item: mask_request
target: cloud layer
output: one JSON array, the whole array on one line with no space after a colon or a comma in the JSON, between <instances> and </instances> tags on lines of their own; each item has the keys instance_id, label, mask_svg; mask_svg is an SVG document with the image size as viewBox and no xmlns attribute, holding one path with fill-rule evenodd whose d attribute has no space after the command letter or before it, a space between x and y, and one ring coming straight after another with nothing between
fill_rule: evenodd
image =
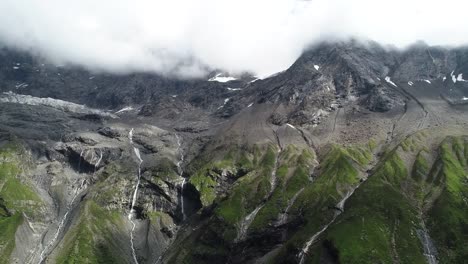
<instances>
[{"instance_id":1,"label":"cloud layer","mask_svg":"<svg viewBox=\"0 0 468 264\"><path fill-rule=\"evenodd\" d=\"M349 37L358 37L375 40L383 44L391 44L402 47L421 39L432 45L460 45L468 43L468 21L464 13L468 6L465 0L389 0L385 1L375 0L219 0L81 0L77 1L51 0L1 0L0 5L0 43L37 53L59 64L65 63L82 65L91 69L115 72L144 71L153 71L165 74L173 73L184 76L196 76L204 73L205 67L218 68L233 72L250 71L260 75L266 75L288 68L307 46L325 39L341 39Z\"/></svg>"}]
</instances>

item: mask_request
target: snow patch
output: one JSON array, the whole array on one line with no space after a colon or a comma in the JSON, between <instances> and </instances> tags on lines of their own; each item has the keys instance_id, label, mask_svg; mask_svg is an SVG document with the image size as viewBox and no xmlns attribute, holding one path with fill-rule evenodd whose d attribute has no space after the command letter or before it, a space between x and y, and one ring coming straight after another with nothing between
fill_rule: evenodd
<instances>
[{"instance_id":1,"label":"snow patch","mask_svg":"<svg viewBox=\"0 0 468 264\"><path fill-rule=\"evenodd\" d=\"M428 83L429 84L431 84L431 81L426 79L424 81Z\"/></svg>"},{"instance_id":2,"label":"snow patch","mask_svg":"<svg viewBox=\"0 0 468 264\"><path fill-rule=\"evenodd\" d=\"M290 128L296 129L296 127L288 123L287 122L287 126L292 127Z\"/></svg>"},{"instance_id":3,"label":"snow patch","mask_svg":"<svg viewBox=\"0 0 468 264\"><path fill-rule=\"evenodd\" d=\"M447 79L445 75L442 80L443 80L443 82Z\"/></svg>"},{"instance_id":4,"label":"snow patch","mask_svg":"<svg viewBox=\"0 0 468 264\"><path fill-rule=\"evenodd\" d=\"M314 68L318 71L320 67L319 65L314 65Z\"/></svg>"},{"instance_id":5,"label":"snow patch","mask_svg":"<svg viewBox=\"0 0 468 264\"><path fill-rule=\"evenodd\" d=\"M390 84L396 87L398 86L393 82L392 82L390 77L388 75L386 78L385 76L385 81Z\"/></svg>"},{"instance_id":6,"label":"snow patch","mask_svg":"<svg viewBox=\"0 0 468 264\"><path fill-rule=\"evenodd\" d=\"M239 91L243 89L239 88L229 88L228 86L227 90L232 91Z\"/></svg>"},{"instance_id":7,"label":"snow patch","mask_svg":"<svg viewBox=\"0 0 468 264\"><path fill-rule=\"evenodd\" d=\"M455 75L454 76L454 71L452 71L450 75L451 75L452 81L454 83L458 82L457 81L457 79Z\"/></svg>"},{"instance_id":8,"label":"snow patch","mask_svg":"<svg viewBox=\"0 0 468 264\"><path fill-rule=\"evenodd\" d=\"M458 75L456 79L458 81L467 82L467 80L463 79L463 74L462 73L458 74Z\"/></svg>"},{"instance_id":9,"label":"snow patch","mask_svg":"<svg viewBox=\"0 0 468 264\"><path fill-rule=\"evenodd\" d=\"M468 97L465 97L465 95L462 99L463 101L467 101L468 99Z\"/></svg>"},{"instance_id":10,"label":"snow patch","mask_svg":"<svg viewBox=\"0 0 468 264\"><path fill-rule=\"evenodd\" d=\"M254 103L250 103L247 107L251 107L253 104Z\"/></svg>"},{"instance_id":11,"label":"snow patch","mask_svg":"<svg viewBox=\"0 0 468 264\"><path fill-rule=\"evenodd\" d=\"M130 106L126 106L128 107L125 107L115 112L115 114L117 114L129 111L134 110L134 108Z\"/></svg>"},{"instance_id":12,"label":"snow patch","mask_svg":"<svg viewBox=\"0 0 468 264\"><path fill-rule=\"evenodd\" d=\"M15 66L12 68L15 70L19 69L19 67Z\"/></svg>"},{"instance_id":13,"label":"snow patch","mask_svg":"<svg viewBox=\"0 0 468 264\"><path fill-rule=\"evenodd\" d=\"M235 80L237 79L235 77L227 76L221 76L222 74L220 73L218 74L214 77L209 79L208 81L212 81L221 82L223 83Z\"/></svg>"},{"instance_id":14,"label":"snow patch","mask_svg":"<svg viewBox=\"0 0 468 264\"><path fill-rule=\"evenodd\" d=\"M414 84L411 80L410 82L409 80L408 85L412 86Z\"/></svg>"},{"instance_id":15,"label":"snow patch","mask_svg":"<svg viewBox=\"0 0 468 264\"><path fill-rule=\"evenodd\" d=\"M222 105L219 107L217 108L220 109L226 105L230 100L230 98L226 98L225 100L224 98L224 102L223 105Z\"/></svg>"},{"instance_id":16,"label":"snow patch","mask_svg":"<svg viewBox=\"0 0 468 264\"><path fill-rule=\"evenodd\" d=\"M17 89L24 88L28 87L28 84L24 83L19 84L15 85L16 90Z\"/></svg>"}]
</instances>

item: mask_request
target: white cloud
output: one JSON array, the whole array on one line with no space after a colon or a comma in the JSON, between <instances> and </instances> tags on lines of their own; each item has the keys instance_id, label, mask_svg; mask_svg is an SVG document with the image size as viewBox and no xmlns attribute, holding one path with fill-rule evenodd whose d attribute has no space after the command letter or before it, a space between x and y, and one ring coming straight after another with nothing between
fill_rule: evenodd
<instances>
[{"instance_id":1,"label":"white cloud","mask_svg":"<svg viewBox=\"0 0 468 264\"><path fill-rule=\"evenodd\" d=\"M297 58L305 47L320 40L353 36L373 39L385 44L393 44L401 47L420 40L436 45L459 45L468 43L468 24L464 12L468 6L463 0L447 0L442 2L431 0L395 0L391 1L367 0L313 0L307 1L285 0L98 0L67 1L63 0L1 0L0 5L0 40L8 45L30 50L43 55L57 63L69 63L83 65L92 69L117 72L136 71L154 71L162 73L174 73L189 76L199 75L204 72L204 65L234 72L248 70L264 76L285 69Z\"/></svg>"}]
</instances>

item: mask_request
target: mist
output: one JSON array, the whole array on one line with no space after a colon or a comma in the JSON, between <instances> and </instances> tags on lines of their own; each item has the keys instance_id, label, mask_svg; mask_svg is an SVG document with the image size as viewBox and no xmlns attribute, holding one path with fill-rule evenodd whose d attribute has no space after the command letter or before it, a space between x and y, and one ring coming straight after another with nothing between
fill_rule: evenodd
<instances>
[{"instance_id":1,"label":"mist","mask_svg":"<svg viewBox=\"0 0 468 264\"><path fill-rule=\"evenodd\" d=\"M461 0L436 1L432 0L395 0L391 1L365 0L312 0L308 1L286 0L202 0L198 1L182 0L161 1L157 0L84 0L74 1L52 0L2 0L0 4L0 44L39 55L57 64L80 65L91 70L121 73L141 71L190 77L202 76L210 69L220 69L235 73L247 71L263 76L283 70L292 64L306 47L325 40L340 40L352 37L373 40L385 45L389 44L402 48L421 40L431 45L463 45L468 43L468 22L464 14L468 4Z\"/></svg>"}]
</instances>

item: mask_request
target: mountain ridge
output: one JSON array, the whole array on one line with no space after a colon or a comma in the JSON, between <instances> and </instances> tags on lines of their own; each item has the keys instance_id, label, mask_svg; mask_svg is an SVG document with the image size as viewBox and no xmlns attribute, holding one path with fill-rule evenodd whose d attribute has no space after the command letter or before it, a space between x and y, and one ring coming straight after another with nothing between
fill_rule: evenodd
<instances>
[{"instance_id":1,"label":"mountain ridge","mask_svg":"<svg viewBox=\"0 0 468 264\"><path fill-rule=\"evenodd\" d=\"M307 50L289 69L263 80L255 80L249 75L233 80L215 73L205 80L176 80L146 73L115 76L108 74L92 74L82 69L51 66L3 52L0 62L0 92L13 92L0 95L0 144L3 158L0 176L0 228L14 230L0 238L14 243L0 251L1 263L296 263L461 263L466 256L466 235L468 186L466 182L467 165L468 85L463 78L468 60L466 47L454 49L416 45L404 51L383 48L379 44L353 42L321 43ZM10 194L16 185L32 196L17 197Z\"/></svg>"}]
</instances>

